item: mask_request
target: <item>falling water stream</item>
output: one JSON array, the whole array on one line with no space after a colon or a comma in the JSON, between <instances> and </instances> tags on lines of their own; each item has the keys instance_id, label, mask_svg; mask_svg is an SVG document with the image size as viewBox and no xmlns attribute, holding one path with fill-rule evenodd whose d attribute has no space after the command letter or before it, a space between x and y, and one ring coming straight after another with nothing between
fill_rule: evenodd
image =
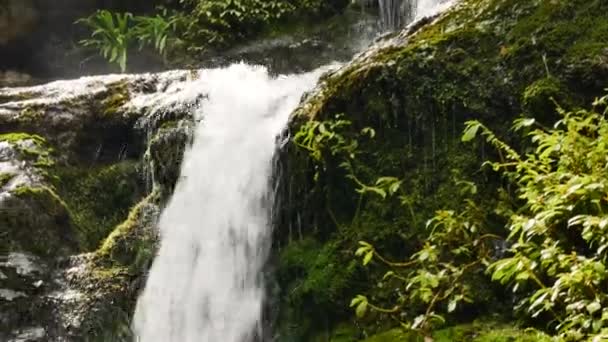
<instances>
[{"instance_id":1,"label":"falling water stream","mask_svg":"<svg viewBox=\"0 0 608 342\"><path fill-rule=\"evenodd\" d=\"M382 30L389 31L400 29L415 20L438 13L443 7L449 6L452 1L448 0L377 0L379 9L380 23Z\"/></svg>"},{"instance_id":2,"label":"falling water stream","mask_svg":"<svg viewBox=\"0 0 608 342\"><path fill-rule=\"evenodd\" d=\"M261 318L264 295L262 271L268 252L271 229L270 220L273 197L271 182L273 159L290 113L297 105L304 91L314 86L322 70L300 75L270 77L265 68L236 64L227 68L202 71L199 82L190 84L208 97L195 113L204 124L197 126L192 147L186 152L179 182L172 199L164 211L159 223L161 236L160 250L151 269L145 290L138 303L134 324L135 332L141 342L236 342L249 341L262 336Z\"/></svg>"},{"instance_id":3,"label":"falling water stream","mask_svg":"<svg viewBox=\"0 0 608 342\"><path fill-rule=\"evenodd\" d=\"M138 302L134 320L134 329L138 342L247 342L267 339L262 322L265 292L264 287L263 270L269 252L271 229L271 217L274 197L272 180L274 155L282 142L280 137L287 124L290 113L298 104L303 93L313 87L326 67L306 74L271 77L265 68L238 64L226 68L203 70L198 80L186 84L186 93L206 96L194 112L198 125L195 130L192 146L186 151L178 185L159 222L161 241L159 251L151 268L145 289Z\"/></svg>"}]
</instances>

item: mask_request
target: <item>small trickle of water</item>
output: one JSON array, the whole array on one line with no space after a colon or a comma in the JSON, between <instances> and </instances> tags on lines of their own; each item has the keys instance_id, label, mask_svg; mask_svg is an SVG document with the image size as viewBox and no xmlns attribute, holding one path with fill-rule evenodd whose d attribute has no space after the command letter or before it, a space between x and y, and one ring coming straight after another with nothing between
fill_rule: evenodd
<instances>
[{"instance_id":1,"label":"small trickle of water","mask_svg":"<svg viewBox=\"0 0 608 342\"><path fill-rule=\"evenodd\" d=\"M394 31L402 28L414 21L425 17L434 15L444 9L453 0L378 0L380 15L380 24L382 29L386 31Z\"/></svg>"},{"instance_id":2,"label":"small trickle of water","mask_svg":"<svg viewBox=\"0 0 608 342\"><path fill-rule=\"evenodd\" d=\"M378 0L381 22L380 22L383 30L395 30L403 27L412 20L415 15L416 7L416 0Z\"/></svg>"},{"instance_id":3,"label":"small trickle of water","mask_svg":"<svg viewBox=\"0 0 608 342\"><path fill-rule=\"evenodd\" d=\"M201 124L196 128L193 144L185 154L180 181L170 202L164 211L159 222L161 237L160 250L152 266L145 289L138 303L133 323L138 342L247 342L263 336L261 321L265 291L261 272L267 259L271 233L270 210L273 205L272 183L273 159L279 142L277 138L287 124L289 115L299 102L303 92L314 86L322 70L306 74L271 78L264 68L237 64L227 68L202 71L199 80L188 85L194 94L205 94L206 98L195 112Z\"/></svg>"}]
</instances>

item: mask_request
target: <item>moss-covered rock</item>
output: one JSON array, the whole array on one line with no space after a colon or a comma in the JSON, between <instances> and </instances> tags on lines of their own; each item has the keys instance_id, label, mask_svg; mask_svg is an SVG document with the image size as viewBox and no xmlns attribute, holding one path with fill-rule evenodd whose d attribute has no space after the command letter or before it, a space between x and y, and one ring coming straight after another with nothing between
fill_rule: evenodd
<instances>
[{"instance_id":1,"label":"moss-covered rock","mask_svg":"<svg viewBox=\"0 0 608 342\"><path fill-rule=\"evenodd\" d=\"M187 108L192 105L182 100L177 104L162 94L168 85L192 79L192 72L182 71L159 75L122 75L84 78L79 80L58 82L30 88L0 88L0 217L0 289L5 298L0 300L1 341L40 335L39 340L79 340L102 341L125 339L129 332L128 322L156 247L156 222L162 206L177 179L183 151L189 138L191 117ZM13 260L15 255L24 255L39 272L23 279L12 266L3 266L4 259Z\"/></svg>"},{"instance_id":2,"label":"moss-covered rock","mask_svg":"<svg viewBox=\"0 0 608 342\"><path fill-rule=\"evenodd\" d=\"M107 237L114 228L128 216L129 209L143 197L144 187L139 161L127 160L114 164L90 167L80 166L64 166L53 169L52 173L54 177L51 181L60 197L63 198L70 211L72 219L79 232L79 240L83 249L91 251L98 248L101 241Z\"/></svg>"},{"instance_id":3,"label":"moss-covered rock","mask_svg":"<svg viewBox=\"0 0 608 342\"><path fill-rule=\"evenodd\" d=\"M173 121L167 121L161 125L156 134L151 138L148 149L145 156L152 177L158 190L162 191L162 195L165 197L169 196L173 191L180 175L180 167L186 147L189 146L192 134L192 123L188 120L181 119Z\"/></svg>"},{"instance_id":4,"label":"moss-covered rock","mask_svg":"<svg viewBox=\"0 0 608 342\"><path fill-rule=\"evenodd\" d=\"M5 199L3 205L3 210L7 212L14 211L10 214L2 215L2 222L5 229L7 245L2 249L25 251L42 256L65 255L79 250L76 234L66 205L53 190L47 187L31 187L23 186L12 191L10 197Z\"/></svg>"},{"instance_id":5,"label":"moss-covered rock","mask_svg":"<svg viewBox=\"0 0 608 342\"><path fill-rule=\"evenodd\" d=\"M133 208L128 218L114 229L101 246L95 253L96 260L102 264L123 266L124 267L132 267L143 269L146 264L150 262L155 250L155 246L157 239L156 222L160 213L160 197L158 193L153 193Z\"/></svg>"},{"instance_id":6,"label":"moss-covered rock","mask_svg":"<svg viewBox=\"0 0 608 342\"><path fill-rule=\"evenodd\" d=\"M496 202L496 179L478 168L492 149L479 143L472 148L461 143L460 136L465 121L478 118L502 135L507 135L511 121L522 113L535 115L540 122L554 120L554 99L564 106L577 107L602 94L607 74L605 39L601 38L606 22L593 14L607 11L607 3L600 1L560 1L463 0L427 25L419 25L388 38L337 71L326 75L316 90L309 95L295 114L291 129L297 131L306 120L332 120L338 113L351 123L342 134L355 137L366 127L374 128L376 138L358 141L355 175L365 184L374 184L379 177L390 176L403 180L404 204L367 195L362 201L352 179L347 178L340 161L327 156L321 165L294 145L285 155L287 205L277 235L277 247L285 251L297 249L299 238L294 238L291 227L297 227L308 244L321 251L336 247L328 257L344 271L353 260L358 241L366 240L394 260L405 260L424 243L424 224L439 209L458 208L463 199L459 194L458 181L471 180L477 182L479 200L490 212ZM324 307L328 310L322 315L311 316L307 326L325 329L344 320L345 303L358 293L364 293L374 300L390 302L394 296L371 279L381 279L383 271L364 271ZM281 286L290 290L294 284L312 284L321 273L292 262L290 253L284 253L280 262ZM475 299L479 302L450 319L460 320L499 310L501 295L492 292L490 281L486 279L475 283L486 290ZM299 308L291 302L293 292L285 290L282 307L292 313L285 316L284 326L298 324L289 320L299 316L293 313L314 310L317 303L312 299L298 302ZM500 229L503 223L490 221L491 229ZM320 282L314 291L323 292L325 284ZM370 322L360 321L363 327Z\"/></svg>"}]
</instances>

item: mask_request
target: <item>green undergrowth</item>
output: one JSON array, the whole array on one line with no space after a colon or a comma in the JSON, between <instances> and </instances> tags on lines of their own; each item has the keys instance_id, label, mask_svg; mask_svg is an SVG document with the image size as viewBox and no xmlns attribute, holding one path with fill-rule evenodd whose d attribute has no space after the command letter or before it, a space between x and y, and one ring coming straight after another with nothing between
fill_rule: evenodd
<instances>
[{"instance_id":1,"label":"green undergrowth","mask_svg":"<svg viewBox=\"0 0 608 342\"><path fill-rule=\"evenodd\" d=\"M258 36L264 32L278 29L294 21L321 19L340 12L349 4L349 0L220 0L206 1L184 0L168 9L161 6L156 12L141 16L128 13L116 13L105 10L100 10L85 18L80 19L76 23L85 25L92 32L90 38L80 41L80 45L94 49L109 62L117 65L123 73L127 70L129 56L138 46L140 51L145 48L149 51L155 51L164 64L170 63L183 64L197 61L202 53L212 50L227 49L244 40Z\"/></svg>"},{"instance_id":2,"label":"green undergrowth","mask_svg":"<svg viewBox=\"0 0 608 342\"><path fill-rule=\"evenodd\" d=\"M549 342L553 341L551 337L533 329L526 329L490 322L476 322L470 324L460 325L439 330L432 334L432 341L435 342L537 342ZM425 338L414 332L409 332L399 329L394 329L389 331L379 334L363 340L365 342L426 342ZM353 341L344 339L344 342Z\"/></svg>"}]
</instances>

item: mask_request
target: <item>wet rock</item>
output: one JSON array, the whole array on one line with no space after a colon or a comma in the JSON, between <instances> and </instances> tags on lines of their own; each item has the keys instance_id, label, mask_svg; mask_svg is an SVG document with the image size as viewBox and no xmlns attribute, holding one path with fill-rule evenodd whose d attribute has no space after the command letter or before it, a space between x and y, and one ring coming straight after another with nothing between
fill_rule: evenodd
<instances>
[{"instance_id":1,"label":"wet rock","mask_svg":"<svg viewBox=\"0 0 608 342\"><path fill-rule=\"evenodd\" d=\"M26 86L31 84L35 81L30 74L22 73L17 71L9 70L7 71L0 71L0 87L9 87Z\"/></svg>"},{"instance_id":2,"label":"wet rock","mask_svg":"<svg viewBox=\"0 0 608 342\"><path fill-rule=\"evenodd\" d=\"M104 340L114 340L129 333L128 322L156 247L157 234L155 227L163 201L167 200L177 179L183 151L190 138L194 110L202 100L191 84L199 79L196 71L176 71L162 74L114 75L56 82L36 87L0 88L0 222L2 226L0 245L0 341L71 341L94 337ZM98 230L109 221L108 210L112 213L125 212L124 216L113 217L117 225ZM149 170L149 187L138 192L136 183L143 183L143 170ZM78 201L105 201L106 209ZM119 192L121 186L136 189L132 192ZM128 208L111 207L135 205L130 214Z\"/></svg>"}]
</instances>

